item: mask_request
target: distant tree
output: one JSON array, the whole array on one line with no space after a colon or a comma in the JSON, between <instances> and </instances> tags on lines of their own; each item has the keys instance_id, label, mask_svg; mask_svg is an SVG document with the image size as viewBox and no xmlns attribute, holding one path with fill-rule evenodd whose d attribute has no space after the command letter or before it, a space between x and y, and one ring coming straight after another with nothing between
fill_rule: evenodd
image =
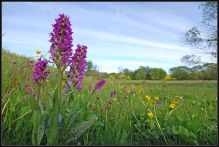
<instances>
[{"instance_id":1,"label":"distant tree","mask_svg":"<svg viewBox=\"0 0 219 147\"><path fill-rule=\"evenodd\" d=\"M217 64L213 63L207 63L205 64L200 67L202 69L198 72L200 72L200 78L204 80L216 80L217 78Z\"/></svg>"},{"instance_id":2,"label":"distant tree","mask_svg":"<svg viewBox=\"0 0 219 147\"><path fill-rule=\"evenodd\" d=\"M90 71L94 69L94 65L92 61L90 60L91 61L87 61L87 71Z\"/></svg>"},{"instance_id":3,"label":"distant tree","mask_svg":"<svg viewBox=\"0 0 219 147\"><path fill-rule=\"evenodd\" d=\"M129 75L132 71L127 68L126 68L122 70L122 73L126 74L124 75Z\"/></svg>"},{"instance_id":4,"label":"distant tree","mask_svg":"<svg viewBox=\"0 0 219 147\"><path fill-rule=\"evenodd\" d=\"M202 19L202 23L205 27L205 29L204 30L200 30L199 28L195 26L189 30L184 34L183 39L184 43L196 49L196 55L192 54L193 55L186 55L181 58L181 60L183 63L187 63L189 65L193 65L191 64L197 65L195 64L200 64L201 62L200 56L197 54L207 54L214 59L216 59L217 55L217 2L215 1L210 1L202 4L199 8L203 9L202 10L203 17Z\"/></svg>"},{"instance_id":5,"label":"distant tree","mask_svg":"<svg viewBox=\"0 0 219 147\"><path fill-rule=\"evenodd\" d=\"M187 80L200 80L201 79L200 74L199 72L193 72L189 74L188 73Z\"/></svg>"},{"instance_id":6,"label":"distant tree","mask_svg":"<svg viewBox=\"0 0 219 147\"><path fill-rule=\"evenodd\" d=\"M166 74L166 72L161 68L151 68L150 71L151 79L154 80L160 80L165 78Z\"/></svg>"},{"instance_id":7,"label":"distant tree","mask_svg":"<svg viewBox=\"0 0 219 147\"><path fill-rule=\"evenodd\" d=\"M147 80L150 80L151 79L150 68L149 66L145 66L144 68L145 72L145 77L146 75L145 79Z\"/></svg>"},{"instance_id":8,"label":"distant tree","mask_svg":"<svg viewBox=\"0 0 219 147\"><path fill-rule=\"evenodd\" d=\"M137 80L145 80L146 78L146 76L145 67L141 66L136 70L134 72L134 78Z\"/></svg>"},{"instance_id":9,"label":"distant tree","mask_svg":"<svg viewBox=\"0 0 219 147\"><path fill-rule=\"evenodd\" d=\"M177 66L179 67L174 67L169 69L170 72L172 77L176 78L178 80L183 80L187 79L188 75L192 72L190 68L186 66Z\"/></svg>"},{"instance_id":10,"label":"distant tree","mask_svg":"<svg viewBox=\"0 0 219 147\"><path fill-rule=\"evenodd\" d=\"M127 80L128 79L134 79L132 77L133 73L131 69L130 71L128 68L126 68L122 70L122 73L125 74Z\"/></svg>"},{"instance_id":11,"label":"distant tree","mask_svg":"<svg viewBox=\"0 0 219 147\"><path fill-rule=\"evenodd\" d=\"M129 68L124 68L123 70L122 68L122 73L126 74L127 76L131 70L127 69Z\"/></svg>"}]
</instances>

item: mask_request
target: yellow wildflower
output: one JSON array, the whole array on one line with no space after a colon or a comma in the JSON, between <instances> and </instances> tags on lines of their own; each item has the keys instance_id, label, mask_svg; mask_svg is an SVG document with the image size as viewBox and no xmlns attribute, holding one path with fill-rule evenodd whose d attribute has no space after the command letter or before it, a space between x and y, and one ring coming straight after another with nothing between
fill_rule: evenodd
<instances>
[{"instance_id":1,"label":"yellow wildflower","mask_svg":"<svg viewBox=\"0 0 219 147\"><path fill-rule=\"evenodd\" d=\"M47 84L49 81L50 80L46 80Z\"/></svg>"},{"instance_id":2,"label":"yellow wildflower","mask_svg":"<svg viewBox=\"0 0 219 147\"><path fill-rule=\"evenodd\" d=\"M151 118L155 116L154 115L152 112L148 112L147 115L150 119Z\"/></svg>"},{"instance_id":3,"label":"yellow wildflower","mask_svg":"<svg viewBox=\"0 0 219 147\"><path fill-rule=\"evenodd\" d=\"M115 101L118 99L114 98L112 99Z\"/></svg>"},{"instance_id":4,"label":"yellow wildflower","mask_svg":"<svg viewBox=\"0 0 219 147\"><path fill-rule=\"evenodd\" d=\"M147 95L146 94L146 99L149 103L151 97Z\"/></svg>"},{"instance_id":5,"label":"yellow wildflower","mask_svg":"<svg viewBox=\"0 0 219 147\"><path fill-rule=\"evenodd\" d=\"M176 103L172 102L174 103L172 103L169 105L169 109L175 109L176 107Z\"/></svg>"},{"instance_id":6,"label":"yellow wildflower","mask_svg":"<svg viewBox=\"0 0 219 147\"><path fill-rule=\"evenodd\" d=\"M158 96L155 96L154 98L157 102L159 100Z\"/></svg>"},{"instance_id":7,"label":"yellow wildflower","mask_svg":"<svg viewBox=\"0 0 219 147\"><path fill-rule=\"evenodd\" d=\"M36 50L36 54L40 54L41 52L41 50Z\"/></svg>"}]
</instances>

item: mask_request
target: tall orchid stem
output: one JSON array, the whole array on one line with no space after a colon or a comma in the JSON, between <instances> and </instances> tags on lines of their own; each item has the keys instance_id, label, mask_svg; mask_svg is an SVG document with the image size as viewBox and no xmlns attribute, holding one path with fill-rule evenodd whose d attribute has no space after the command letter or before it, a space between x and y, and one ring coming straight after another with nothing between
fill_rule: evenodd
<instances>
[{"instance_id":1,"label":"tall orchid stem","mask_svg":"<svg viewBox=\"0 0 219 147\"><path fill-rule=\"evenodd\" d=\"M41 84L38 83L37 92L36 100L35 98L36 103L34 102L32 106L32 112L33 110L32 119L33 121L34 119L33 123L32 138L32 144L35 145L40 145L41 139L41 137L40 139L38 135L39 133L39 125L43 120L42 121L43 113L43 106L42 106L40 97L41 91Z\"/></svg>"},{"instance_id":2,"label":"tall orchid stem","mask_svg":"<svg viewBox=\"0 0 219 147\"><path fill-rule=\"evenodd\" d=\"M58 90L57 88L58 92L58 96L57 97L58 99L56 107L58 107L55 109L57 109L56 113L57 111L56 118L57 116L57 121L56 126L57 124L57 130L58 128L58 118L60 110L61 99L62 93L62 82L63 72L60 68L58 71L58 88L57 86ZM57 138L58 136L58 129L57 131Z\"/></svg>"},{"instance_id":3,"label":"tall orchid stem","mask_svg":"<svg viewBox=\"0 0 219 147\"><path fill-rule=\"evenodd\" d=\"M63 70L62 72L60 68L58 71L58 104L62 103L61 102L61 98L62 88L62 82Z\"/></svg>"},{"instance_id":4,"label":"tall orchid stem","mask_svg":"<svg viewBox=\"0 0 219 147\"><path fill-rule=\"evenodd\" d=\"M36 85L38 86L37 93L37 98L36 96L37 99L38 104L40 100L41 87L41 85L40 84Z\"/></svg>"},{"instance_id":5,"label":"tall orchid stem","mask_svg":"<svg viewBox=\"0 0 219 147\"><path fill-rule=\"evenodd\" d=\"M43 108L42 103L40 98L41 92L41 84L38 84L37 98L37 101L40 109L41 115L43 112Z\"/></svg>"},{"instance_id":6,"label":"tall orchid stem","mask_svg":"<svg viewBox=\"0 0 219 147\"><path fill-rule=\"evenodd\" d=\"M106 132L108 128L107 124L108 120L108 115L107 117L108 114L107 113L108 111L106 109L105 116L105 130Z\"/></svg>"},{"instance_id":7,"label":"tall orchid stem","mask_svg":"<svg viewBox=\"0 0 219 147\"><path fill-rule=\"evenodd\" d=\"M62 90L62 79L63 73L59 67L58 70L58 81L56 94L55 94L53 102L54 102L53 107L54 105L52 115L51 114L51 119L50 132L48 136L48 141L47 141L49 145L53 145L58 143L59 136L58 133L59 125L58 127L59 123L58 118L60 111L61 98Z\"/></svg>"}]
</instances>

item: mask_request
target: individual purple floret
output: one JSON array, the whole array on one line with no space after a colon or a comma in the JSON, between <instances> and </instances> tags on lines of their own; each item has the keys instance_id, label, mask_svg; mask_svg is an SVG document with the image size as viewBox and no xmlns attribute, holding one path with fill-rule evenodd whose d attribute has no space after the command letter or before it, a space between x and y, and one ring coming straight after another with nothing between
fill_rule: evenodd
<instances>
[{"instance_id":1,"label":"individual purple floret","mask_svg":"<svg viewBox=\"0 0 219 147\"><path fill-rule=\"evenodd\" d=\"M135 90L131 90L131 95L134 95L135 94Z\"/></svg>"},{"instance_id":2,"label":"individual purple floret","mask_svg":"<svg viewBox=\"0 0 219 147\"><path fill-rule=\"evenodd\" d=\"M159 100L156 102L159 107L162 103L162 100Z\"/></svg>"},{"instance_id":3,"label":"individual purple floret","mask_svg":"<svg viewBox=\"0 0 219 147\"><path fill-rule=\"evenodd\" d=\"M50 51L52 61L59 67L60 66L64 68L66 68L70 61L70 57L72 56L72 34L71 26L70 22L69 17L63 14L59 14L59 18L57 20L56 18L56 22L53 26L53 29L51 33L50 32L51 39L48 41L52 43L50 47Z\"/></svg>"},{"instance_id":4,"label":"individual purple floret","mask_svg":"<svg viewBox=\"0 0 219 147\"><path fill-rule=\"evenodd\" d=\"M105 80L103 80L99 81L95 86L95 90L96 89L100 90L102 87L106 82Z\"/></svg>"},{"instance_id":5,"label":"individual purple floret","mask_svg":"<svg viewBox=\"0 0 219 147\"><path fill-rule=\"evenodd\" d=\"M71 60L70 65L70 70L67 74L68 78L74 79L73 80L74 84L78 86L77 87L78 91L81 91L82 87L82 84L81 83L84 77L84 75L86 67L86 60L85 60L87 52L87 46L81 45L78 44L77 47L76 51Z\"/></svg>"},{"instance_id":6,"label":"individual purple floret","mask_svg":"<svg viewBox=\"0 0 219 147\"><path fill-rule=\"evenodd\" d=\"M33 76L33 82L36 83L40 84L44 82L49 74L50 72L51 71L47 70L46 69L48 62L47 60L41 60L41 59L40 57L35 65Z\"/></svg>"},{"instance_id":7,"label":"individual purple floret","mask_svg":"<svg viewBox=\"0 0 219 147\"><path fill-rule=\"evenodd\" d=\"M111 97L115 97L116 95L116 90L113 90L111 93Z\"/></svg>"},{"instance_id":8,"label":"individual purple floret","mask_svg":"<svg viewBox=\"0 0 219 147\"><path fill-rule=\"evenodd\" d=\"M77 85L77 90L80 92L82 90L82 86L81 82L78 82Z\"/></svg>"}]
</instances>

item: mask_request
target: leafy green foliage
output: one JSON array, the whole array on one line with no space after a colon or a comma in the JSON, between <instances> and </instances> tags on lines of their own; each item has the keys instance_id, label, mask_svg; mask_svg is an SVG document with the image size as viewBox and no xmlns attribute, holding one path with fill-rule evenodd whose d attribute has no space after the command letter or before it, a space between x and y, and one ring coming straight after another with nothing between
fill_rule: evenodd
<instances>
[{"instance_id":1,"label":"leafy green foliage","mask_svg":"<svg viewBox=\"0 0 219 147\"><path fill-rule=\"evenodd\" d=\"M166 74L166 72L161 68L151 68L150 71L151 79L154 80L160 80L165 78Z\"/></svg>"},{"instance_id":2,"label":"leafy green foliage","mask_svg":"<svg viewBox=\"0 0 219 147\"><path fill-rule=\"evenodd\" d=\"M177 126L179 127L173 126L172 130L173 132L173 134L180 136L186 143L191 144L196 144L196 145L198 144L197 140L197 136L195 135L196 134L190 131L186 128L182 126Z\"/></svg>"},{"instance_id":3,"label":"leafy green foliage","mask_svg":"<svg viewBox=\"0 0 219 147\"><path fill-rule=\"evenodd\" d=\"M87 61L87 71L90 71L94 69L94 66L92 61Z\"/></svg>"},{"instance_id":4,"label":"leafy green foliage","mask_svg":"<svg viewBox=\"0 0 219 147\"><path fill-rule=\"evenodd\" d=\"M32 102L32 112L33 110L32 118L31 120L33 124L32 137L32 144L35 145L40 145L42 139L44 134L45 126L45 120L41 113L41 112L40 108L38 104L35 100L31 100Z\"/></svg>"},{"instance_id":5,"label":"leafy green foliage","mask_svg":"<svg viewBox=\"0 0 219 147\"><path fill-rule=\"evenodd\" d=\"M170 70L172 77L176 78L178 80L182 80L186 79L189 73L191 73L190 69L188 67L184 66L178 66L180 67L175 67L170 69Z\"/></svg>"},{"instance_id":6,"label":"leafy green foliage","mask_svg":"<svg viewBox=\"0 0 219 147\"><path fill-rule=\"evenodd\" d=\"M67 144L71 142L71 141L75 141L76 140L88 129L98 120L98 117L94 114L86 121L82 122L79 124L74 128L73 127L73 131L71 131L71 134L73 134L73 138L72 136L69 140L66 141Z\"/></svg>"}]
</instances>

